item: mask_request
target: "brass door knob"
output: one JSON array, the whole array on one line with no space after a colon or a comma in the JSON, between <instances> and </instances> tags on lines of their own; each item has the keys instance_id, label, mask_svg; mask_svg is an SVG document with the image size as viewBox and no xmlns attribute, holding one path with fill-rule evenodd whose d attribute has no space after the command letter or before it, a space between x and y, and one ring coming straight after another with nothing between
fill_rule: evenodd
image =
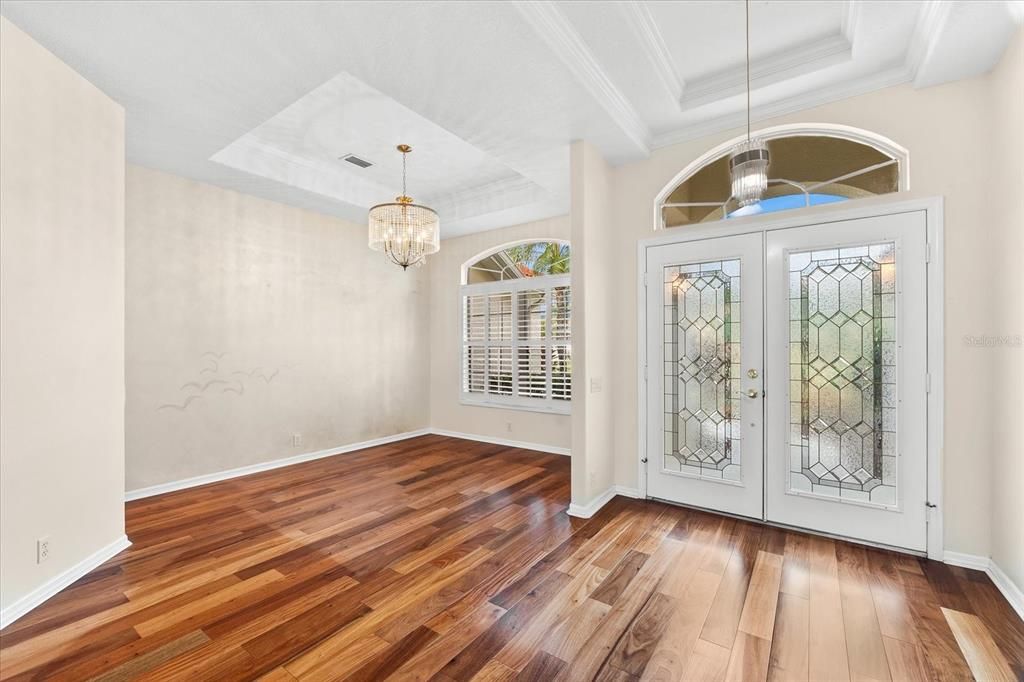
<instances>
[{"instance_id":1,"label":"brass door knob","mask_svg":"<svg viewBox=\"0 0 1024 682\"><path fill-rule=\"evenodd\" d=\"M747 392L747 396L750 398L757 398L758 396L758 391L755 389L748 389Z\"/></svg>"},{"instance_id":2,"label":"brass door knob","mask_svg":"<svg viewBox=\"0 0 1024 682\"><path fill-rule=\"evenodd\" d=\"M747 374L749 378L754 379L758 378L759 375L757 369L752 369L748 370Z\"/></svg>"}]
</instances>

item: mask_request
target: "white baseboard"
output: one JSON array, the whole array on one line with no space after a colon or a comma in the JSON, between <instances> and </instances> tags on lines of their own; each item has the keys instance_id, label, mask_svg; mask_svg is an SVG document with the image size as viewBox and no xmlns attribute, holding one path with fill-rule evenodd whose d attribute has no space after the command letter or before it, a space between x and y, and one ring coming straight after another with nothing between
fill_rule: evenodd
<instances>
[{"instance_id":1,"label":"white baseboard","mask_svg":"<svg viewBox=\"0 0 1024 682\"><path fill-rule=\"evenodd\" d=\"M991 563L990 558L979 555L968 554L950 551L944 551L942 559L943 563L955 566L977 570L987 571Z\"/></svg>"},{"instance_id":2,"label":"white baseboard","mask_svg":"<svg viewBox=\"0 0 1024 682\"><path fill-rule=\"evenodd\" d=\"M993 561L991 561L987 573L992 581L1001 592L1017 613L1020 618L1024 621L1024 591L1012 581L998 565Z\"/></svg>"},{"instance_id":3,"label":"white baseboard","mask_svg":"<svg viewBox=\"0 0 1024 682\"><path fill-rule=\"evenodd\" d=\"M582 505L570 504L567 513L571 516L579 518L590 518L595 514L606 504L617 495L620 495L636 499L641 497L640 491L634 488L617 485L613 485L589 503Z\"/></svg>"},{"instance_id":4,"label":"white baseboard","mask_svg":"<svg viewBox=\"0 0 1024 682\"><path fill-rule=\"evenodd\" d=\"M568 510L568 515L579 518L590 518L595 514L608 502L616 495L616 490L614 485L599 495L590 502L583 505L570 504Z\"/></svg>"},{"instance_id":5,"label":"white baseboard","mask_svg":"<svg viewBox=\"0 0 1024 682\"><path fill-rule=\"evenodd\" d=\"M52 578L45 583L0 611L0 628L6 627L59 592L131 545L127 537L123 535L116 540L103 547L63 572Z\"/></svg>"},{"instance_id":6,"label":"white baseboard","mask_svg":"<svg viewBox=\"0 0 1024 682\"><path fill-rule=\"evenodd\" d=\"M270 470L287 466L391 443L416 437L431 434L477 441L568 456L570 452L568 448L563 448L541 444L509 440L439 429L425 428L346 445L269 461L232 469L132 490L125 493L125 501L131 501Z\"/></svg>"},{"instance_id":7,"label":"white baseboard","mask_svg":"<svg viewBox=\"0 0 1024 682\"><path fill-rule=\"evenodd\" d=\"M947 551L943 555L943 561L948 564L961 567L984 571L1007 600L1016 613L1024 620L1024 591L1012 581L998 565L988 557Z\"/></svg>"},{"instance_id":8,"label":"white baseboard","mask_svg":"<svg viewBox=\"0 0 1024 682\"><path fill-rule=\"evenodd\" d=\"M554 446L543 444L512 440L474 434L431 428L428 433L437 435L464 439L510 447L533 450L557 455L570 456L570 449L562 447Z\"/></svg>"},{"instance_id":9,"label":"white baseboard","mask_svg":"<svg viewBox=\"0 0 1024 682\"><path fill-rule=\"evenodd\" d=\"M617 485L614 488L616 494L635 499L643 498L639 490L640 489Z\"/></svg>"},{"instance_id":10,"label":"white baseboard","mask_svg":"<svg viewBox=\"0 0 1024 682\"><path fill-rule=\"evenodd\" d=\"M430 429L420 429L337 447L269 461L156 485L125 492L125 501L130 501L216 482L323 458L399 441L431 433Z\"/></svg>"}]
</instances>

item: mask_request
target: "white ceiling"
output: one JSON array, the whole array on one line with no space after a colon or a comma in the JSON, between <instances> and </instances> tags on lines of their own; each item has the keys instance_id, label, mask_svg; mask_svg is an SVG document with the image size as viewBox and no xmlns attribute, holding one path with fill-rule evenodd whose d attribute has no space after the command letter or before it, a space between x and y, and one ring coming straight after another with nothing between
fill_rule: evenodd
<instances>
[{"instance_id":1,"label":"white ceiling","mask_svg":"<svg viewBox=\"0 0 1024 682\"><path fill-rule=\"evenodd\" d=\"M742 0L586 2L154 2L3 0L0 12L126 107L128 161L259 196L363 222L368 207L399 194L401 161L394 145L409 143L409 195L438 209L445 238L565 213L569 201L568 142L588 138L615 164L645 157L657 147L740 125L744 119L743 4ZM997 62L1023 14L1020 2L973 0L870 1L752 0L751 38L754 118L765 118L899 83L927 86L984 73ZM337 158L351 152L376 164L363 171Z\"/></svg>"}]
</instances>

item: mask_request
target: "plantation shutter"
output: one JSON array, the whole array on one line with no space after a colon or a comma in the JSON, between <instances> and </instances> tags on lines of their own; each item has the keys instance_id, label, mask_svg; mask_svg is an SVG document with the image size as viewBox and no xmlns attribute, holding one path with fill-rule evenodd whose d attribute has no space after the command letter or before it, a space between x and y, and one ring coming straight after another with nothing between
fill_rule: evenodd
<instances>
[{"instance_id":1,"label":"plantation shutter","mask_svg":"<svg viewBox=\"0 0 1024 682\"><path fill-rule=\"evenodd\" d=\"M571 398L571 292L567 276L546 276L542 277L463 286L462 302L463 322L462 394L468 402L493 403L565 411Z\"/></svg>"}]
</instances>

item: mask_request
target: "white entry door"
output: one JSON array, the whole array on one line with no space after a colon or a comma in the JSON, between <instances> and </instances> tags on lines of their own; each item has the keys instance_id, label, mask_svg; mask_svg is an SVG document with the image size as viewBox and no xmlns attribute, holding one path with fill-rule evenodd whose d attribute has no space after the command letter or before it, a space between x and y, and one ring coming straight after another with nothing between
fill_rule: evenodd
<instances>
[{"instance_id":1,"label":"white entry door","mask_svg":"<svg viewBox=\"0 0 1024 682\"><path fill-rule=\"evenodd\" d=\"M919 211L767 232L766 301L766 444L766 518L771 521L913 550L927 549L927 343L926 216Z\"/></svg>"},{"instance_id":2,"label":"white entry door","mask_svg":"<svg viewBox=\"0 0 1024 682\"><path fill-rule=\"evenodd\" d=\"M924 551L927 545L927 325L926 218L924 210L648 247L646 259L647 492L652 497L900 548Z\"/></svg>"},{"instance_id":3,"label":"white entry door","mask_svg":"<svg viewBox=\"0 0 1024 682\"><path fill-rule=\"evenodd\" d=\"M649 496L755 518L762 518L763 417L761 371L763 351L763 234L756 233L649 248L647 258L647 385L650 413L648 421L647 483Z\"/></svg>"}]
</instances>

